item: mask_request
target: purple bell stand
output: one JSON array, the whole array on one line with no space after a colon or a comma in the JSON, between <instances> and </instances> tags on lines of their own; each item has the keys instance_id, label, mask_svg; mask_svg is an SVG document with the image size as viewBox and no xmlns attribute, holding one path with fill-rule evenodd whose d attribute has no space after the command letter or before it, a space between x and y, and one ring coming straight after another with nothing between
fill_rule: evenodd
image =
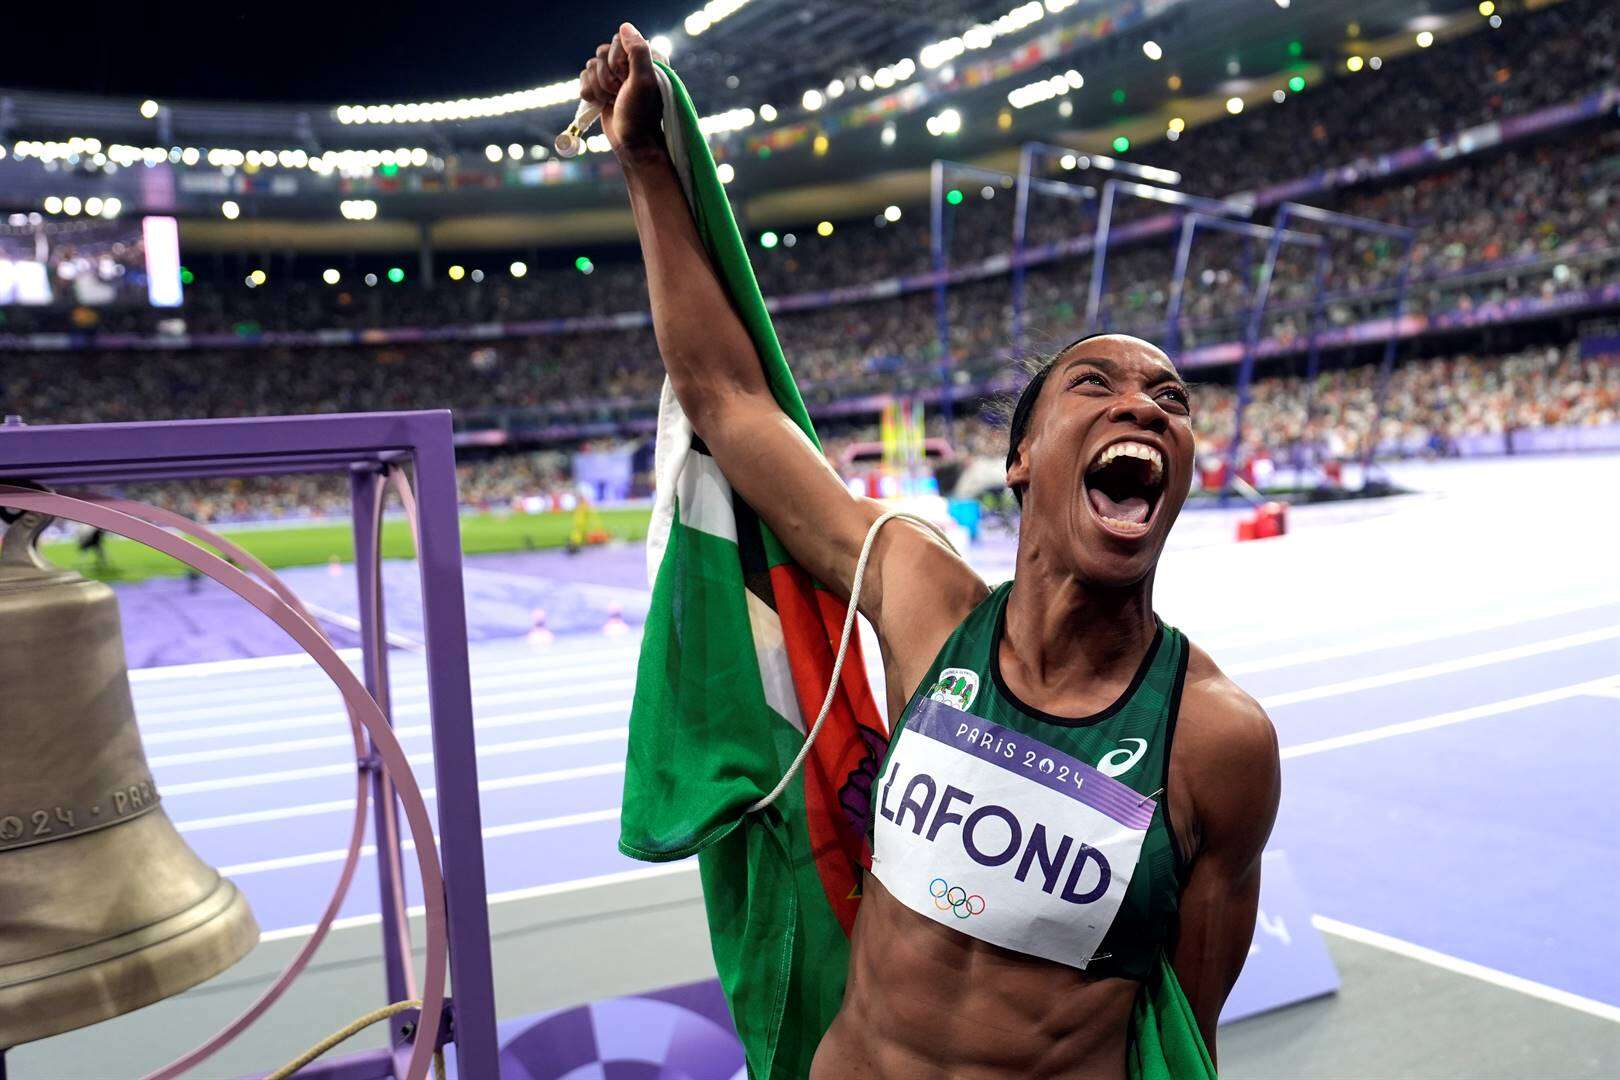
<instances>
[{"instance_id":1,"label":"purple bell stand","mask_svg":"<svg viewBox=\"0 0 1620 1080\"><path fill-rule=\"evenodd\" d=\"M280 976L249 1009L214 1037L146 1080L176 1079L228 1043L276 1001L311 960L342 904L360 857L369 800L374 808L386 983L390 1002L421 999L421 1007L392 1018L389 1048L307 1065L298 1076L331 1080L424 1080L436 1052L452 1043L459 1076L495 1078L499 1067L468 660L452 429L449 411L408 412L30 427L14 416L0 424L0 507L89 524L162 551L235 592L288 633L330 677L345 700L357 756L356 807L347 860L317 928ZM350 476L358 580L364 683L352 673L289 589L251 555L209 529L164 509L108 497L71 498L44 489L212 477L338 471ZM438 822L437 844L425 801L390 723L385 619L379 586L382 509L386 486L394 486L413 525L421 574ZM420 989L413 970L403 875L402 822L413 840L424 899L426 961ZM173 533L183 533L220 551L221 557ZM454 1000L445 995L447 974L455 985ZM415 491L402 469L413 467Z\"/></svg>"}]
</instances>

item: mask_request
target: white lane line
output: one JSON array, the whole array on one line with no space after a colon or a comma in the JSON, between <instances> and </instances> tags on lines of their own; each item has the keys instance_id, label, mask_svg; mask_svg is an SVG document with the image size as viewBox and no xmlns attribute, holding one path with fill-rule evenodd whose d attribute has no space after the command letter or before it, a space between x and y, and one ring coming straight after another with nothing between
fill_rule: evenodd
<instances>
[{"instance_id":1,"label":"white lane line","mask_svg":"<svg viewBox=\"0 0 1620 1080\"><path fill-rule=\"evenodd\" d=\"M1190 622L1182 627L1194 641L1212 652L1225 652L1271 645L1292 644L1300 637L1297 632L1277 633L1274 628L1256 632L1246 624L1242 627L1230 626L1218 631L1199 630L1195 623ZM1554 617L1562 614L1620 605L1620 595L1608 595L1601 598L1582 595L1562 605L1519 610L1507 620L1511 623ZM1342 634L1374 633L1391 625L1390 618L1375 621L1354 623L1335 627ZM1453 636L1446 623L1428 623L1427 628L1433 630L1436 637ZM1458 624L1465 629L1456 630L1456 634L1472 632L1468 628L1474 620L1468 620ZM1233 665L1222 664L1223 670L1233 673ZM1250 629L1247 634L1240 633L1245 629Z\"/></svg>"},{"instance_id":2,"label":"white lane line","mask_svg":"<svg viewBox=\"0 0 1620 1080\"><path fill-rule=\"evenodd\" d=\"M1616 625L1389 672L1261 697L1260 704L1269 709L1439 676L1620 638L1620 625ZM330 713L302 717L152 734L144 740L150 746L185 740L324 726L335 719ZM345 745L347 737L338 735L315 739L293 740L150 758L152 766L186 764L248 756L261 752L283 752ZM482 729L570 715L567 709L555 709L475 722L475 727ZM529 700L535 695L530 689L486 696L482 700L483 707ZM634 678L595 684L582 690L632 690ZM427 703L397 707L396 715L428 713ZM429 724L395 729L402 736L424 734L430 730ZM606 710L606 706L583 706L587 714Z\"/></svg>"},{"instance_id":3,"label":"white lane line","mask_svg":"<svg viewBox=\"0 0 1620 1080\"><path fill-rule=\"evenodd\" d=\"M1510 615L1480 618L1438 627L1421 628L1348 643L1330 645L1274 655L1251 661L1222 665L1228 675L1248 674L1342 658L1377 651L1394 649L1431 641L1506 628L1536 621L1616 606L1620 599L1597 603L1585 601L1579 604L1545 608L1528 613L1521 612Z\"/></svg>"},{"instance_id":4,"label":"white lane line","mask_svg":"<svg viewBox=\"0 0 1620 1080\"><path fill-rule=\"evenodd\" d=\"M333 624L355 633L360 633L363 629L361 619L306 601L303 606L316 618ZM394 631L386 631L385 637L388 644L402 650L425 655L426 647L423 642Z\"/></svg>"},{"instance_id":5,"label":"white lane line","mask_svg":"<svg viewBox=\"0 0 1620 1080\"><path fill-rule=\"evenodd\" d=\"M344 714L335 706L331 711L306 715L149 733L143 731L142 742L148 746L313 728L329 728L342 724ZM527 685L521 689L497 694L473 695L473 712L477 715L499 706L530 703L548 698L577 696L596 693L634 691L635 678L587 681L560 687L539 687ZM395 704L390 713L396 721L403 716L430 715L431 709L428 701L408 704Z\"/></svg>"},{"instance_id":6,"label":"white lane line","mask_svg":"<svg viewBox=\"0 0 1620 1080\"><path fill-rule=\"evenodd\" d=\"M344 763L169 784L159 783L160 794L166 800L176 796L300 781L308 779L338 776L352 777L356 770L355 763ZM621 727L478 746L477 754L478 759L606 742L623 741L628 738L628 727ZM434 753L428 751L407 755L407 762L413 766L432 764Z\"/></svg>"},{"instance_id":7,"label":"white lane line","mask_svg":"<svg viewBox=\"0 0 1620 1080\"><path fill-rule=\"evenodd\" d=\"M614 808L578 813L484 828L481 836L486 840L617 820L620 815L620 808ZM223 876L235 878L266 872L343 861L347 855L347 848L324 851L238 864L219 868L218 872ZM368 858L376 855L376 846L368 844L361 847L361 857ZM405 840L401 847L407 851L415 851L414 841ZM440 839L435 834L435 844Z\"/></svg>"},{"instance_id":8,"label":"white lane line","mask_svg":"<svg viewBox=\"0 0 1620 1080\"><path fill-rule=\"evenodd\" d=\"M308 674L316 677L320 670L306 654L298 652L269 656L241 658L132 669L129 674L132 683L152 684L212 677L216 675L287 669L306 669ZM554 644L537 652L564 657L577 654L592 654L599 651L599 645L587 635L579 635L584 641L569 640L576 635L566 635ZM641 630L632 627L629 633L617 640L620 645L640 647ZM357 647L338 650L339 656L352 663L358 663L362 651ZM520 647L521 638L512 638L509 643ZM492 646L497 643L478 643Z\"/></svg>"},{"instance_id":9,"label":"white lane line","mask_svg":"<svg viewBox=\"0 0 1620 1080\"><path fill-rule=\"evenodd\" d=\"M170 680L204 678L222 674L232 674L250 671L277 670L303 668L319 670L312 659L302 652L269 656L242 658L132 669L128 674L132 684L156 683ZM359 648L338 649L338 656L349 663L359 662L363 654Z\"/></svg>"},{"instance_id":10,"label":"white lane line","mask_svg":"<svg viewBox=\"0 0 1620 1080\"><path fill-rule=\"evenodd\" d=\"M353 810L354 800L349 798L255 811L178 821L174 825L183 834ZM553 770L479 782L478 789L482 793L543 785L624 773L624 762L610 762L601 764ZM424 800L436 799L437 788L427 787L422 790Z\"/></svg>"},{"instance_id":11,"label":"white lane line","mask_svg":"<svg viewBox=\"0 0 1620 1080\"><path fill-rule=\"evenodd\" d=\"M1585 694L1593 687L1610 683L1615 676L1606 676L1599 679L1424 718L1283 748L1280 757L1290 759L1418 732L1544 704ZM618 816L619 808L484 828L483 834L486 839L593 823ZM243 864L220 869L222 874L256 873L342 860L345 850L336 850ZM362 850L366 856L375 855L375 847L369 846Z\"/></svg>"},{"instance_id":12,"label":"white lane line","mask_svg":"<svg viewBox=\"0 0 1620 1080\"><path fill-rule=\"evenodd\" d=\"M295 688L284 684L242 688L227 684L215 687L199 687L181 699L189 707L176 709L152 709L141 698L136 701L137 720L144 731L188 720L212 720L308 708L327 708L329 716L339 714L338 692L329 681L295 689L316 691L299 697L285 696ZM522 666L509 662L499 665L494 672L474 671L472 679L475 700L483 690L516 685L539 687L563 684L573 679L604 673L633 673L636 666L636 653L597 653L586 663ZM398 712L406 699L425 698L429 690L425 675L420 679L393 678L389 689ZM241 703L231 700L245 693L267 696ZM200 706L193 704L199 701L209 702ZM425 706L416 706L418 711L425 711Z\"/></svg>"},{"instance_id":13,"label":"white lane line","mask_svg":"<svg viewBox=\"0 0 1620 1080\"><path fill-rule=\"evenodd\" d=\"M573 893L595 888L616 886L642 880L696 873L699 865L694 858L677 862L660 864L624 871L488 894L488 902L491 906ZM306 938L314 933L315 923L261 932L260 943ZM334 920L331 929L335 931L381 924L381 915L373 913ZM426 911L420 904L407 908L409 917L421 917Z\"/></svg>"},{"instance_id":14,"label":"white lane line","mask_svg":"<svg viewBox=\"0 0 1620 1080\"><path fill-rule=\"evenodd\" d=\"M307 750L353 747L352 735L345 734L153 756L147 759L150 767L158 768L299 752ZM631 702L627 699L513 714L473 722L475 730L483 731L548 721L608 714L628 714ZM395 728L394 732L399 739L427 736L432 732L430 723Z\"/></svg>"},{"instance_id":15,"label":"white lane line","mask_svg":"<svg viewBox=\"0 0 1620 1080\"><path fill-rule=\"evenodd\" d=\"M1321 932L1370 946L1451 972L1616 1023L1620 1023L1620 1007L1485 966L1368 929L1349 924L1321 915L1313 915L1312 923Z\"/></svg>"},{"instance_id":16,"label":"white lane line","mask_svg":"<svg viewBox=\"0 0 1620 1080\"><path fill-rule=\"evenodd\" d=\"M1278 707L1454 673L1620 638L1620 624L1486 652L1299 690L1269 695L1258 699L1265 708Z\"/></svg>"},{"instance_id":17,"label":"white lane line","mask_svg":"<svg viewBox=\"0 0 1620 1080\"><path fill-rule=\"evenodd\" d=\"M1615 676L1607 676L1597 679L1437 714L1428 717L1385 725L1284 747L1280 751L1281 758L1286 760L1416 733L1550 703L1590 693L1593 688L1611 684Z\"/></svg>"}]
</instances>

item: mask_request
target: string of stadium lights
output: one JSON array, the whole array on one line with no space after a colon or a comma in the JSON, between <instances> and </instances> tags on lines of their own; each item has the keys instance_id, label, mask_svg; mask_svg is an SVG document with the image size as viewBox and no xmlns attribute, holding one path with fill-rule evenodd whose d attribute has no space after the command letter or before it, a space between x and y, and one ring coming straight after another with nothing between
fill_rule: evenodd
<instances>
[{"instance_id":1,"label":"string of stadium lights","mask_svg":"<svg viewBox=\"0 0 1620 1080\"><path fill-rule=\"evenodd\" d=\"M255 150L146 147L117 143L104 146L97 138L73 137L63 140L19 140L10 149L14 159L78 164L83 160L110 173L118 168L165 163L252 171L261 168L307 169L318 174L361 178L379 169L444 168L445 160L423 148L329 150L317 155L301 149ZM886 89L913 77L919 68L939 68L968 51L987 48L1000 38L1028 28L1049 13L1058 14L1079 0L1029 0L992 21L922 47L915 60L907 58L803 92L801 103L811 113L852 89ZM571 102L577 92L577 81L568 81L487 98L390 106L338 106L335 111L343 123L383 123L465 119ZM1084 75L1072 68L1009 90L1006 103L1019 110L1067 96L1085 85ZM757 108L739 107L699 119L701 130L710 135L736 132L779 117L775 106L763 104ZM117 197L50 196L43 201L48 215L116 217L123 207ZM712 0L682 24L693 38L747 5L748 0ZM488 162L546 160L550 153L543 145L486 145ZM924 126L932 137L954 136L964 128L962 111L951 105L926 118ZM344 200L339 210L347 220L373 220L378 212L374 200ZM1442 20L1414 20L1414 44L1422 50L1431 46ZM1381 70L1383 59L1354 52L1344 60L1349 73ZM1481 0L1476 10L1496 30L1504 23L1494 0ZM1176 142L1187 128L1184 117L1171 117L1164 137ZM1149 38L1140 47L1150 62L1163 60L1163 47ZM585 150L601 153L610 148L600 131L586 140ZM142 117L156 119L163 107L148 98L138 106ZM1244 98L1234 94L1225 101L1225 111L1234 116L1245 110ZM717 167L721 181L730 184L737 174L733 165L724 161ZM656 35L652 46L667 57L674 45L666 35ZM897 128L892 120L880 130L882 145L893 145ZM220 212L232 221L241 214L239 204L226 199ZM1287 81L1288 92L1302 92L1306 81L1297 73ZM827 152L829 138L821 132L812 143L817 155ZM1129 150L1129 140L1120 135L1112 142L1116 153ZM1059 100L1059 116L1072 116L1071 102ZM1274 102L1284 102L1288 94L1281 87L1271 91ZM1172 74L1169 88L1179 90L1180 77ZM1009 115L997 117L1003 128L1010 125ZM1290 0L1275 0L1280 9L1289 7ZM0 143L0 161L8 155ZM1124 91L1114 91L1117 105Z\"/></svg>"}]
</instances>

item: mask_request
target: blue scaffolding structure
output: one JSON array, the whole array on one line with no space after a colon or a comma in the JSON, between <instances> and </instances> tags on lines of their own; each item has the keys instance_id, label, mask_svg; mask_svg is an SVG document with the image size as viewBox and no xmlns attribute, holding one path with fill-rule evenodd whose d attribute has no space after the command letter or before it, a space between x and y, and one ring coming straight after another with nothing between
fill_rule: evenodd
<instances>
[{"instance_id":1,"label":"blue scaffolding structure","mask_svg":"<svg viewBox=\"0 0 1620 1080\"><path fill-rule=\"evenodd\" d=\"M1236 475L1242 443L1244 417L1251 397L1251 384L1278 260L1285 240L1296 231L1289 227L1301 223L1386 238L1403 245L1376 390L1373 426L1362 448L1362 482L1370 473L1379 427L1385 411L1388 384L1397 352L1408 289L1416 234L1414 229L1294 202L1284 202L1279 206L1243 338L1243 351L1237 382L1237 399L1232 436L1226 459L1227 486ZM1316 357L1314 348L1311 352L1307 394L1307 420L1313 403ZM1315 293L1319 309L1324 287L1325 266L1319 262Z\"/></svg>"},{"instance_id":2,"label":"blue scaffolding structure","mask_svg":"<svg viewBox=\"0 0 1620 1080\"><path fill-rule=\"evenodd\" d=\"M1025 284L1029 207L1029 196L1032 190L1075 201L1090 202L1097 198L1097 190L1089 185L1035 176L1035 169L1042 162L1055 160L1066 163L1069 169L1082 172L1101 170L1171 185L1181 184L1181 174L1172 170L1149 166L1065 146L1031 140L1021 146L1017 173L1012 248L1012 333L1014 349L1021 354L1025 348Z\"/></svg>"}]
</instances>

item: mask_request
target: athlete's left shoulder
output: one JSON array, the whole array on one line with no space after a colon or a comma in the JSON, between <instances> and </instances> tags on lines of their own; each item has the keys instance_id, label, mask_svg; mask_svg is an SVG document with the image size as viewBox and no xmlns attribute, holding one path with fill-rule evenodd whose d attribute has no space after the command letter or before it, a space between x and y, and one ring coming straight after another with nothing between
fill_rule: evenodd
<instances>
[{"instance_id":1,"label":"athlete's left shoulder","mask_svg":"<svg viewBox=\"0 0 1620 1080\"><path fill-rule=\"evenodd\" d=\"M1262 706L1223 672L1204 650L1188 641L1188 664L1177 723L1175 752L1176 765L1190 779L1195 801L1207 809L1225 793L1242 793L1242 803L1253 807L1257 796L1264 800L1269 793L1273 808L1279 787L1280 763L1276 730Z\"/></svg>"}]
</instances>

